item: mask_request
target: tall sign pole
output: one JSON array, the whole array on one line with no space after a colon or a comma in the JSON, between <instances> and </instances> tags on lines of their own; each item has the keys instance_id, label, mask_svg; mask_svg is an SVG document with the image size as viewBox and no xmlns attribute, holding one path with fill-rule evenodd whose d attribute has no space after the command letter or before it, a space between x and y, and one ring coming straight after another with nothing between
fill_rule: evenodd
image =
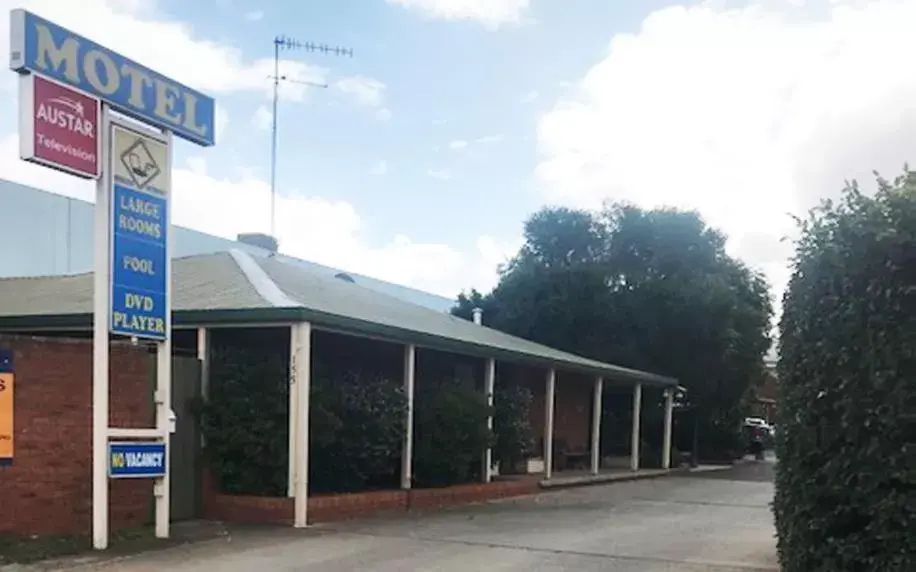
<instances>
[{"instance_id":1,"label":"tall sign pole","mask_svg":"<svg viewBox=\"0 0 916 572\"><path fill-rule=\"evenodd\" d=\"M197 145L213 146L215 100L32 13L19 9L11 11L10 67L20 75L20 158L97 182L94 227L92 446L92 536L95 549L107 549L109 538L109 478L154 479L155 535L163 539L169 536L170 471L169 442L175 419L171 410L171 178L173 134ZM156 345L157 359L156 410L154 427L140 429L111 427L109 417L109 344L113 336ZM122 120L118 114L138 119L139 125Z\"/></svg>"}]
</instances>

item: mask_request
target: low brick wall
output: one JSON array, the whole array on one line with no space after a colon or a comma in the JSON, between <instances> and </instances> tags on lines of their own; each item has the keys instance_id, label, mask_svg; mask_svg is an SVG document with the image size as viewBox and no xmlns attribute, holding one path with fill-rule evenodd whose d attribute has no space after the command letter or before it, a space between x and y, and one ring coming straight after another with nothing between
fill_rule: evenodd
<instances>
[{"instance_id":1,"label":"low brick wall","mask_svg":"<svg viewBox=\"0 0 916 572\"><path fill-rule=\"evenodd\" d=\"M536 494L540 489L538 483L534 478L515 481L499 481L487 484L479 483L432 489L401 490L313 496L309 498L308 509L309 523L332 522L414 510L425 510L458 506L490 500ZM204 509L206 518L228 522L248 524L269 524L292 525L294 502L292 498L231 495L215 492L209 482L205 484Z\"/></svg>"}]
</instances>

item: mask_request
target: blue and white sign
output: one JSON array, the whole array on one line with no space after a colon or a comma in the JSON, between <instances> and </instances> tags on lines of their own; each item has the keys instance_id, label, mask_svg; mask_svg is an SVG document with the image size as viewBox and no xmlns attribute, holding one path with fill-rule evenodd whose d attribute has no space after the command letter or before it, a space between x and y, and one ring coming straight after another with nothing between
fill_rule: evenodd
<instances>
[{"instance_id":1,"label":"blue and white sign","mask_svg":"<svg viewBox=\"0 0 916 572\"><path fill-rule=\"evenodd\" d=\"M156 478L165 476L167 471L167 449L164 442L109 442L108 462L110 478Z\"/></svg>"},{"instance_id":2,"label":"blue and white sign","mask_svg":"<svg viewBox=\"0 0 916 572\"><path fill-rule=\"evenodd\" d=\"M169 223L169 151L167 143L146 135L118 126L112 126L112 176L113 192L111 198L111 292L110 331L115 334L165 341L169 334L168 322L169 252L168 245Z\"/></svg>"},{"instance_id":3,"label":"blue and white sign","mask_svg":"<svg viewBox=\"0 0 916 572\"><path fill-rule=\"evenodd\" d=\"M10 67L19 73L32 72L43 74L101 99L120 111L169 131L185 139L203 146L213 146L215 141L215 104L213 99L204 95L70 31L22 9L11 11L11 44Z\"/></svg>"}]
</instances>

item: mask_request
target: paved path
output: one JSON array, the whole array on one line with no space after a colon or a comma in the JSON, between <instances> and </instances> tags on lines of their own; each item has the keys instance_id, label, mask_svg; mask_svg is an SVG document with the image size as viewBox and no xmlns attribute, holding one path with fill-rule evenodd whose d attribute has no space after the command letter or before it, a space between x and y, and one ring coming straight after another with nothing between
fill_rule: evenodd
<instances>
[{"instance_id":1,"label":"paved path","mask_svg":"<svg viewBox=\"0 0 916 572\"><path fill-rule=\"evenodd\" d=\"M135 572L167 570L171 572L250 572L439 571L444 572L503 571L702 572L777 571L771 514L768 505L772 497L771 468L756 462L727 471L574 489L457 510L312 528L308 531L274 530L236 535L229 539L156 552L84 570Z\"/></svg>"}]
</instances>

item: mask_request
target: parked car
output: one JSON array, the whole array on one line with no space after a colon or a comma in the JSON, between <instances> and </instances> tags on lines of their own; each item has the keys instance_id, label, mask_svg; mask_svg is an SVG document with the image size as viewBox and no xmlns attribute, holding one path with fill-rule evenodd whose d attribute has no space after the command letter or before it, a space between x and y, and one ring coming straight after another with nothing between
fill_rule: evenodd
<instances>
[{"instance_id":1,"label":"parked car","mask_svg":"<svg viewBox=\"0 0 916 572\"><path fill-rule=\"evenodd\" d=\"M744 422L743 430L745 437L746 449L746 453L754 455L757 460L763 460L765 456L766 445L771 435L769 426L764 423L762 424L753 422L749 422L750 418Z\"/></svg>"}]
</instances>

